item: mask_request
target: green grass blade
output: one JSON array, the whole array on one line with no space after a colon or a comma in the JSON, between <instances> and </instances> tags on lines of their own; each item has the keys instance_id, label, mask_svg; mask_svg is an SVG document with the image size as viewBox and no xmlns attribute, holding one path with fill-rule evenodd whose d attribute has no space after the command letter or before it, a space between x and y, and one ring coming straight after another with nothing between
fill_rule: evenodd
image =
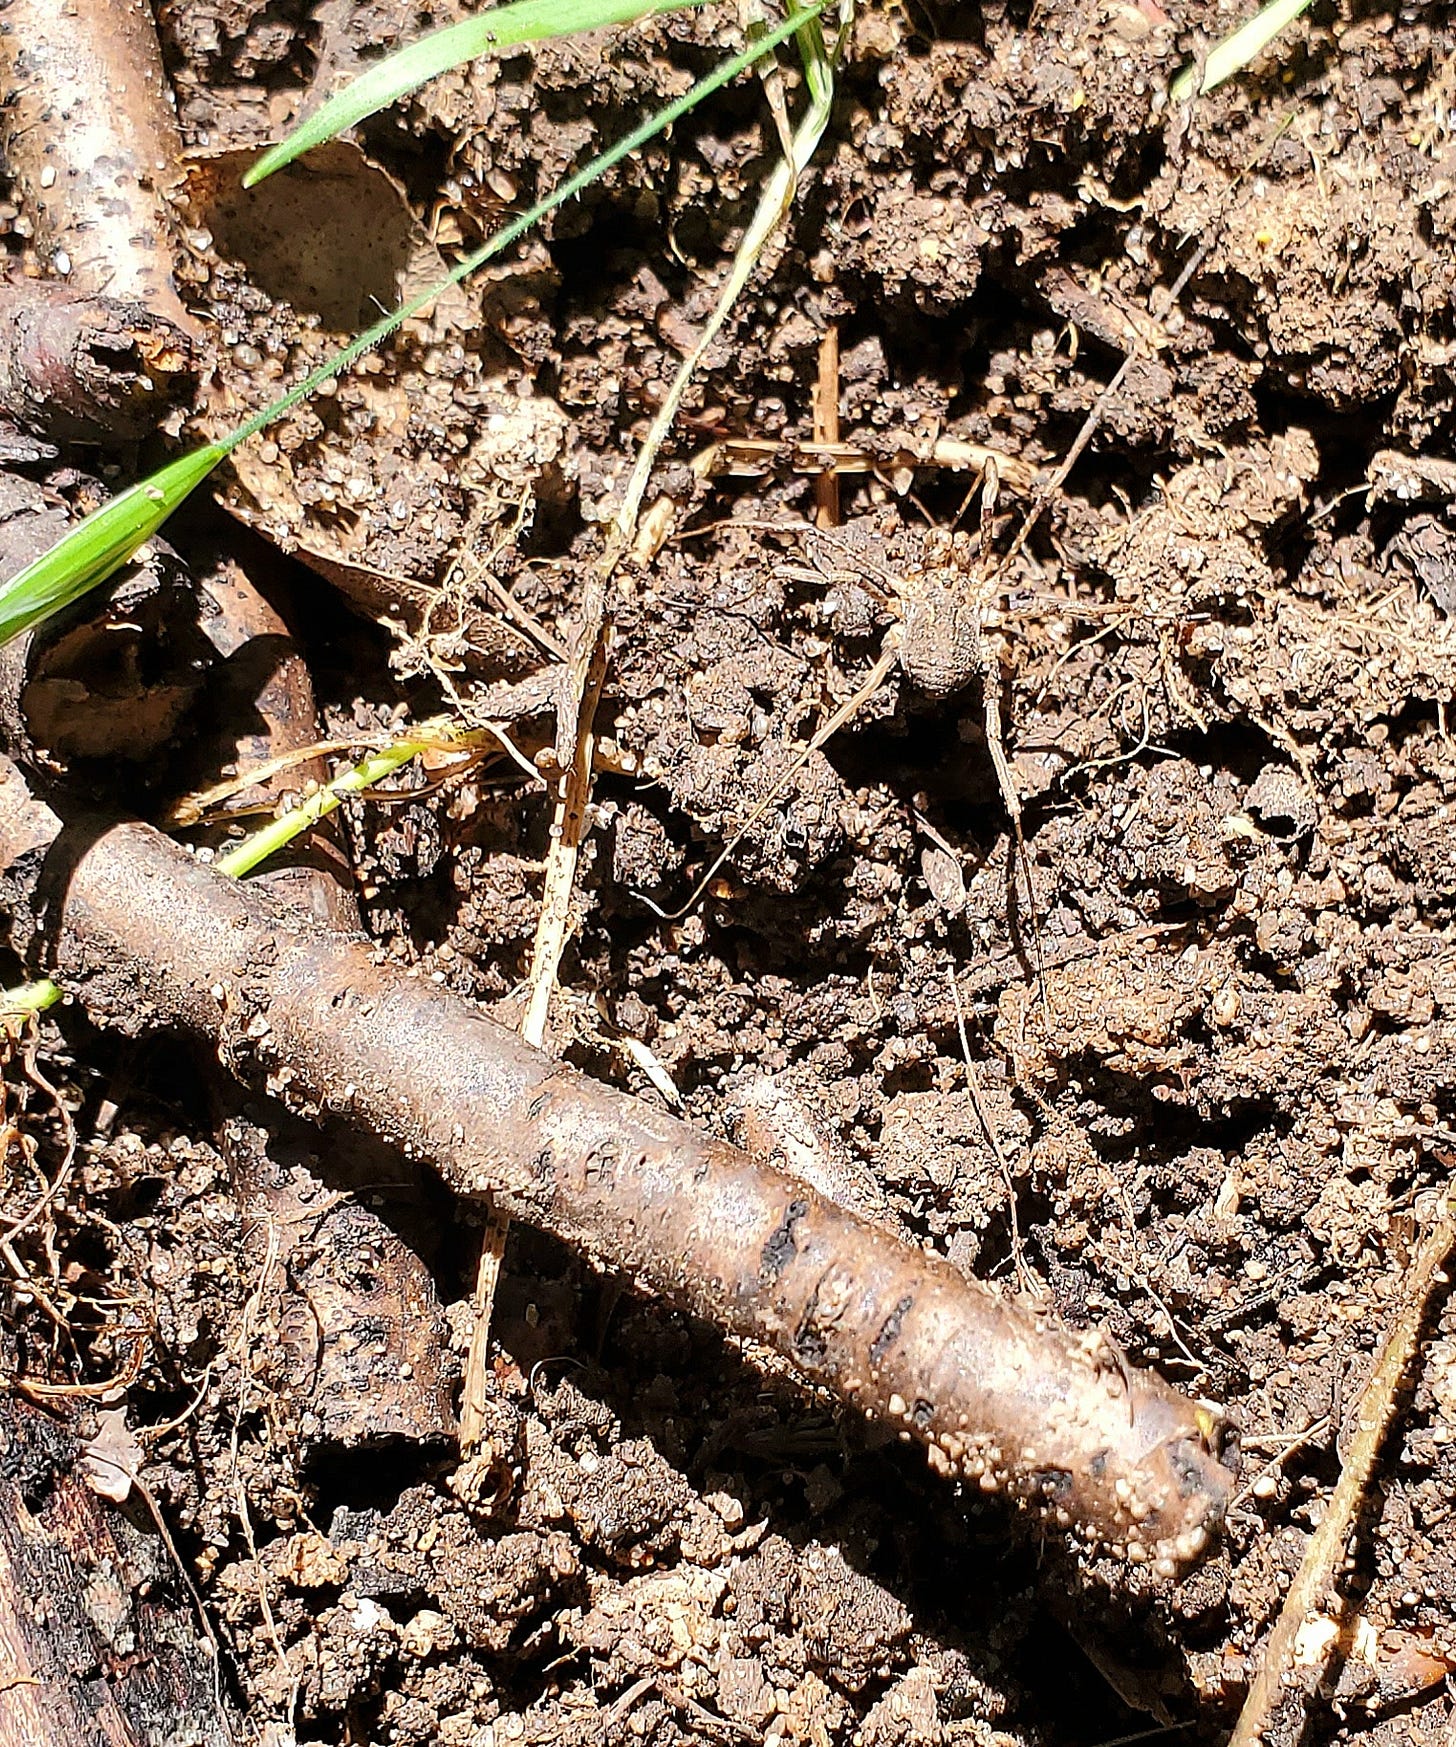
<instances>
[{"instance_id":1,"label":"green grass blade","mask_svg":"<svg viewBox=\"0 0 1456 1747\"><path fill-rule=\"evenodd\" d=\"M19 1019L45 1011L63 998L63 990L49 978L42 980L8 989L0 993L0 1021L7 1019Z\"/></svg>"},{"instance_id":2,"label":"green grass blade","mask_svg":"<svg viewBox=\"0 0 1456 1747\"><path fill-rule=\"evenodd\" d=\"M403 739L372 754L219 856L213 864L219 872L241 879L305 831L337 809L348 796L363 792L448 736L452 725L445 717L426 722L415 737Z\"/></svg>"},{"instance_id":3,"label":"green grass blade","mask_svg":"<svg viewBox=\"0 0 1456 1747\"><path fill-rule=\"evenodd\" d=\"M748 281L769 240L787 213L799 180L810 163L830 118L834 89L834 67L823 40L819 6L796 11L794 0L790 0L790 18L795 28L804 65L809 102L805 114L794 129L787 156L776 165L763 188L753 216L738 247L726 281L694 347L680 367L642 445L614 520L622 537L630 539L657 454L665 440L689 384Z\"/></svg>"},{"instance_id":4,"label":"green grass blade","mask_svg":"<svg viewBox=\"0 0 1456 1747\"><path fill-rule=\"evenodd\" d=\"M1244 68L1280 33L1308 9L1312 0L1272 0L1255 16L1212 49L1204 64L1201 82L1194 86L1199 74L1196 67L1187 68L1175 78L1169 88L1170 99L1178 104L1196 95L1206 94Z\"/></svg>"},{"instance_id":5,"label":"green grass blade","mask_svg":"<svg viewBox=\"0 0 1456 1747\"><path fill-rule=\"evenodd\" d=\"M621 161L682 118L713 92L728 83L824 12L831 0L816 0L759 35L676 99L654 113L468 255L441 280L388 313L268 407L244 423L224 440L229 451L305 398L324 381L339 374L365 352L389 337L404 321L421 312L447 288L462 281Z\"/></svg>"},{"instance_id":6,"label":"green grass blade","mask_svg":"<svg viewBox=\"0 0 1456 1747\"><path fill-rule=\"evenodd\" d=\"M290 390L220 440L179 458L95 511L0 590L0 646L113 575L224 457L384 340L451 286L460 282L620 161L683 117L712 92L725 85L825 10L829 0L819 0L778 23L614 144L460 262L442 280L405 301L308 374Z\"/></svg>"},{"instance_id":7,"label":"green grass blade","mask_svg":"<svg viewBox=\"0 0 1456 1747\"><path fill-rule=\"evenodd\" d=\"M77 523L61 540L0 587L0 645L30 629L104 581L139 549L228 452L228 443L214 443L183 456L112 499Z\"/></svg>"},{"instance_id":8,"label":"green grass blade","mask_svg":"<svg viewBox=\"0 0 1456 1747\"><path fill-rule=\"evenodd\" d=\"M704 4L706 0L518 0L434 32L387 57L332 97L246 172L242 185L250 188L309 150L400 99L440 73L481 55L524 44L632 22L642 17Z\"/></svg>"}]
</instances>

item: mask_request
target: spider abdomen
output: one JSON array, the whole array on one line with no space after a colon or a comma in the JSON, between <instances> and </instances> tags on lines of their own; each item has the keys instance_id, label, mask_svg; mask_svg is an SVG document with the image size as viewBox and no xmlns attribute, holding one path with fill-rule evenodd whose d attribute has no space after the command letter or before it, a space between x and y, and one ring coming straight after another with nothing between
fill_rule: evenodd
<instances>
[{"instance_id":1,"label":"spider abdomen","mask_svg":"<svg viewBox=\"0 0 1456 1747\"><path fill-rule=\"evenodd\" d=\"M914 688L928 698L937 699L954 695L985 674L986 658L979 610L962 585L961 589L937 589L903 599L897 651L900 665Z\"/></svg>"}]
</instances>

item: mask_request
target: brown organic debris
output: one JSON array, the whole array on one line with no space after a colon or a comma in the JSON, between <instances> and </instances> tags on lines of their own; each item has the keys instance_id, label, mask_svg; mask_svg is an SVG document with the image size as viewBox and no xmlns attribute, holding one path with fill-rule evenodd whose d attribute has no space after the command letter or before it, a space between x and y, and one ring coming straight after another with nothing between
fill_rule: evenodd
<instances>
[{"instance_id":1,"label":"brown organic debris","mask_svg":"<svg viewBox=\"0 0 1456 1747\"><path fill-rule=\"evenodd\" d=\"M181 398L193 385L194 346L186 332L135 302L81 294L47 281L20 281L0 286L0 412L30 432L59 442L132 440L155 428L170 402Z\"/></svg>"},{"instance_id":2,"label":"brown organic debris","mask_svg":"<svg viewBox=\"0 0 1456 1747\"><path fill-rule=\"evenodd\" d=\"M271 1380L291 1406L303 1444L354 1447L397 1439L436 1441L454 1432L442 1313L430 1271L417 1251L357 1192L367 1186L371 1160L344 1146L301 1148L291 1143L292 1119L271 1100L242 1100L230 1082L216 1089L218 1139L244 1216L252 1262L276 1251L277 1273L266 1285L280 1340ZM280 768L283 757L315 743L319 730L312 682L289 625L246 565L222 557L204 579L205 626L225 665L213 697L226 728L221 743L205 747L208 764L269 767L271 776L234 798L237 805L282 804L304 783L328 777L322 758ZM350 870L337 834L326 824L257 876L258 883L335 930L357 931L359 920ZM251 569L267 576L270 556L254 548Z\"/></svg>"},{"instance_id":3,"label":"brown organic debris","mask_svg":"<svg viewBox=\"0 0 1456 1747\"><path fill-rule=\"evenodd\" d=\"M601 1265L627 1274L733 1335L774 1347L806 1378L925 1444L937 1470L1025 1500L1057 1524L1170 1575L1209 1545L1232 1487L1227 1427L1218 1414L1129 1366L1102 1333L1069 1331L1048 1314L1022 1307L860 1220L794 1179L543 1056L443 989L412 977L247 887L210 873L149 826L81 818L65 829L10 767L0 782L0 886L22 947L77 995L97 1022L131 1030L176 1023L214 1040L232 1071L310 1117L333 1111L432 1165L458 1194L495 1197L512 1216L549 1229ZM26 918L45 917L43 937Z\"/></svg>"},{"instance_id":4,"label":"brown organic debris","mask_svg":"<svg viewBox=\"0 0 1456 1747\"><path fill-rule=\"evenodd\" d=\"M65 1747L147 1747L179 1739L178 1719L186 1719L186 1739L200 1747L227 1747L235 1740L222 1705L216 1645L204 1641L175 1551L143 1514L137 1521L116 1502L132 1489L124 1469L135 1457L122 1449L118 1417L99 1415L99 1433L85 1446L24 1402L0 1395L0 1738L15 1744L65 1743Z\"/></svg>"},{"instance_id":5,"label":"brown organic debris","mask_svg":"<svg viewBox=\"0 0 1456 1747\"><path fill-rule=\"evenodd\" d=\"M36 632L22 635L0 649L0 732L10 753L29 767L62 773L78 762L120 756L145 769L172 738L202 688L209 651L198 630L191 580L174 549L158 536L100 592L62 611ZM0 577L8 579L61 538L70 520L67 500L20 475L0 474ZM81 513L100 499L100 487L82 481L74 508Z\"/></svg>"}]
</instances>

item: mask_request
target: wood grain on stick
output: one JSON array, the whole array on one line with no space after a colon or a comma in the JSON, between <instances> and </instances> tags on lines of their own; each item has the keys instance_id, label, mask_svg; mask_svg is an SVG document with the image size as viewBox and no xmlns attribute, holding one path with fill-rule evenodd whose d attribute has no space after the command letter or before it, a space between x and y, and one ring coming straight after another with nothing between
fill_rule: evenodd
<instances>
[{"instance_id":1,"label":"wood grain on stick","mask_svg":"<svg viewBox=\"0 0 1456 1747\"><path fill-rule=\"evenodd\" d=\"M839 1207L802 1182L539 1053L444 989L387 963L366 943L333 934L242 884L214 875L149 826L78 817L64 829L13 768L0 768L0 891L28 958L78 996L94 1020L131 1031L178 1024L212 1039L231 1071L306 1115L337 1114L434 1166L458 1194L495 1197L508 1210L728 1332L775 1348L807 1379L924 1443L937 1469L1030 1502L1054 1522L1170 1575L1204 1549L1222 1517L1232 1483L1224 1421L1149 1373L1132 1370L1099 1331L1070 1332L1047 1313L1012 1302ZM28 916L43 917L44 929L25 939Z\"/></svg>"}]
</instances>

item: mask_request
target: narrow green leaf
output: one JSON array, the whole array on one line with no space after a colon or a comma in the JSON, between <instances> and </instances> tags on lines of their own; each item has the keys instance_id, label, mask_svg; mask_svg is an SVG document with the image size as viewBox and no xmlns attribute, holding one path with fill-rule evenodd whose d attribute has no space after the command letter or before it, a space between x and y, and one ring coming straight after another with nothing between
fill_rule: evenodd
<instances>
[{"instance_id":1,"label":"narrow green leaf","mask_svg":"<svg viewBox=\"0 0 1456 1747\"><path fill-rule=\"evenodd\" d=\"M404 302L315 369L280 398L241 425L223 441L229 451L265 427L373 347L383 342L406 320L421 312L449 287L461 282L531 229L544 218L690 112L708 96L731 81L823 13L832 0L815 0L754 38L749 45L708 73L685 93L650 116L455 265L442 280Z\"/></svg>"},{"instance_id":2,"label":"narrow green leaf","mask_svg":"<svg viewBox=\"0 0 1456 1747\"><path fill-rule=\"evenodd\" d=\"M1309 8L1312 0L1270 0L1255 16L1212 49L1204 64L1202 78L1195 93L1196 67L1188 67L1174 79L1168 89L1172 102L1180 103L1195 95L1205 95L1248 65L1282 31Z\"/></svg>"},{"instance_id":3,"label":"narrow green leaf","mask_svg":"<svg viewBox=\"0 0 1456 1747\"><path fill-rule=\"evenodd\" d=\"M420 731L422 738L402 740L371 755L264 826L216 859L214 865L219 872L241 879L305 831L337 809L348 795L360 794L438 742L433 736L447 735L450 725L447 718L431 719Z\"/></svg>"},{"instance_id":4,"label":"narrow green leaf","mask_svg":"<svg viewBox=\"0 0 1456 1747\"><path fill-rule=\"evenodd\" d=\"M0 646L33 627L107 579L139 549L228 452L230 444L221 441L186 454L102 505L69 530L59 541L0 588Z\"/></svg>"},{"instance_id":5,"label":"narrow green leaf","mask_svg":"<svg viewBox=\"0 0 1456 1747\"><path fill-rule=\"evenodd\" d=\"M432 33L387 57L333 96L246 172L242 185L252 187L311 148L343 132L450 68L485 54L531 42L572 35L635 21L642 17L704 4L706 0L518 0Z\"/></svg>"}]
</instances>

